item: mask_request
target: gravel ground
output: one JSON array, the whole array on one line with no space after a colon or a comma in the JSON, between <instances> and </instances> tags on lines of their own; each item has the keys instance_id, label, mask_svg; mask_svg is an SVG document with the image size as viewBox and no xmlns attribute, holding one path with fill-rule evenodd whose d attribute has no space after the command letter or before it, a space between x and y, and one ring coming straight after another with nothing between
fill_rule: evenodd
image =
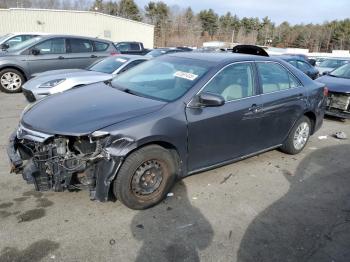
<instances>
[{"instance_id":1,"label":"gravel ground","mask_svg":"<svg viewBox=\"0 0 350 262\"><path fill-rule=\"evenodd\" d=\"M322 128L311 140L303 152L296 156L286 155L276 150L227 166L186 178L173 188L173 195L154 208L144 211L135 211L128 209L118 202L99 203L90 201L87 192L35 192L32 185L27 185L20 176L9 174L9 165L5 151L8 136L16 127L20 114L26 103L21 94L12 95L0 94L0 261L187 261L318 261L350 261L350 140L339 140L329 136L338 131L344 131L350 137L350 122L341 122L334 119L327 119ZM327 135L327 139L321 140L317 137Z\"/></svg>"}]
</instances>

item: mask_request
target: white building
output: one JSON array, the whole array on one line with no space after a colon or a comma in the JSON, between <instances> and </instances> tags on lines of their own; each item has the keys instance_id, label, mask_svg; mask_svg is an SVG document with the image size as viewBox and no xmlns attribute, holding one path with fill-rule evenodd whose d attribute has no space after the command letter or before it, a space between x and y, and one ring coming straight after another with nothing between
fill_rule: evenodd
<instances>
[{"instance_id":1,"label":"white building","mask_svg":"<svg viewBox=\"0 0 350 262\"><path fill-rule=\"evenodd\" d=\"M12 32L42 32L58 34L68 34L95 37L110 40L114 42L125 41L136 41L143 42L146 48L153 48L154 30L154 26L148 24L127 19L95 12L86 11L64 10L34 9L11 8L9 9L0 9L0 36Z\"/></svg>"}]
</instances>

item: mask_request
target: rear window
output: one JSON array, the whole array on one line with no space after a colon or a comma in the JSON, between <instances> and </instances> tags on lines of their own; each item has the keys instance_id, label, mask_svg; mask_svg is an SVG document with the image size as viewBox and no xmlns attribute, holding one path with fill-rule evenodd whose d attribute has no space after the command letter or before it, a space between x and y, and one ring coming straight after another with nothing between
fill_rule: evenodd
<instances>
[{"instance_id":1,"label":"rear window","mask_svg":"<svg viewBox=\"0 0 350 262\"><path fill-rule=\"evenodd\" d=\"M140 45L136 43L130 43L130 50L133 51L140 51L141 49L140 50Z\"/></svg>"},{"instance_id":2,"label":"rear window","mask_svg":"<svg viewBox=\"0 0 350 262\"><path fill-rule=\"evenodd\" d=\"M93 51L93 47L91 41L86 39L69 39L70 47L70 52L73 53L80 53L91 52Z\"/></svg>"},{"instance_id":3,"label":"rear window","mask_svg":"<svg viewBox=\"0 0 350 262\"><path fill-rule=\"evenodd\" d=\"M95 50L95 51L99 52L100 51L106 51L108 49L109 45L108 43L96 41L94 42Z\"/></svg>"}]
</instances>

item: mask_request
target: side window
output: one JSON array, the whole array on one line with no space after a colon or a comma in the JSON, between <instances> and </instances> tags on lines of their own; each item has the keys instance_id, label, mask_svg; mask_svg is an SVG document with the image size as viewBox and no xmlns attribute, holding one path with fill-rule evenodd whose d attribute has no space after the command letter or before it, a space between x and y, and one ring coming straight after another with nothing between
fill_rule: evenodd
<instances>
[{"instance_id":1,"label":"side window","mask_svg":"<svg viewBox=\"0 0 350 262\"><path fill-rule=\"evenodd\" d=\"M297 67L297 63L296 60L290 60L289 63L295 67Z\"/></svg>"},{"instance_id":2,"label":"side window","mask_svg":"<svg viewBox=\"0 0 350 262\"><path fill-rule=\"evenodd\" d=\"M295 87L300 86L299 81L282 66L276 63L268 63L258 62L257 65L261 81L262 89L263 93L269 93L284 90Z\"/></svg>"},{"instance_id":3,"label":"side window","mask_svg":"<svg viewBox=\"0 0 350 262\"><path fill-rule=\"evenodd\" d=\"M34 48L39 50L40 52L40 54L62 54L66 52L65 43L65 39L63 38L54 38L56 39L51 39L43 42L35 46Z\"/></svg>"},{"instance_id":4,"label":"side window","mask_svg":"<svg viewBox=\"0 0 350 262\"><path fill-rule=\"evenodd\" d=\"M82 53L91 52L93 51L93 47L91 41L86 39L85 39L71 38L73 39L69 39L70 47L70 52L73 53Z\"/></svg>"},{"instance_id":5,"label":"side window","mask_svg":"<svg viewBox=\"0 0 350 262\"><path fill-rule=\"evenodd\" d=\"M136 60L131 62L123 68L119 73L120 73L124 72L132 68L141 63L145 62L147 60Z\"/></svg>"},{"instance_id":6,"label":"side window","mask_svg":"<svg viewBox=\"0 0 350 262\"><path fill-rule=\"evenodd\" d=\"M95 51L99 52L104 51L106 51L109 46L109 44L104 42L95 41L94 44L95 47Z\"/></svg>"},{"instance_id":7,"label":"side window","mask_svg":"<svg viewBox=\"0 0 350 262\"><path fill-rule=\"evenodd\" d=\"M119 51L128 51L129 49L129 44L127 43L121 43L116 46Z\"/></svg>"},{"instance_id":8,"label":"side window","mask_svg":"<svg viewBox=\"0 0 350 262\"><path fill-rule=\"evenodd\" d=\"M130 50L133 51L140 51L141 49L140 50L140 45L136 43L130 43Z\"/></svg>"},{"instance_id":9,"label":"side window","mask_svg":"<svg viewBox=\"0 0 350 262\"><path fill-rule=\"evenodd\" d=\"M225 68L218 74L207 84L203 90L203 92L208 92L221 95L226 101L230 101L246 97L252 96L254 93L254 75L251 63L236 63L238 64L233 64Z\"/></svg>"},{"instance_id":10,"label":"side window","mask_svg":"<svg viewBox=\"0 0 350 262\"><path fill-rule=\"evenodd\" d=\"M302 61L297 61L298 65L298 67L301 71L306 72L310 70L311 66L306 63Z\"/></svg>"}]
</instances>

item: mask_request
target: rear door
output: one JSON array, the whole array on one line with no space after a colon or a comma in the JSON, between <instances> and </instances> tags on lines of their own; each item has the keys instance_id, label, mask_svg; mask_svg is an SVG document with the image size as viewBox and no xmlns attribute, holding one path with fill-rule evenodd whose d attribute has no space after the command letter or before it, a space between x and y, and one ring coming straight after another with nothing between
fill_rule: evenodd
<instances>
[{"instance_id":1,"label":"rear door","mask_svg":"<svg viewBox=\"0 0 350 262\"><path fill-rule=\"evenodd\" d=\"M240 157L261 150L259 135L260 131L260 115L261 98L256 92L256 81L253 63L244 62L242 63L234 63L224 68L205 86L201 92L207 92L221 95L225 100L225 104L218 107L193 108L187 107L186 112L188 123L188 132L189 170L193 171Z\"/></svg>"},{"instance_id":2,"label":"rear door","mask_svg":"<svg viewBox=\"0 0 350 262\"><path fill-rule=\"evenodd\" d=\"M93 47L93 43L89 39L79 38L68 38L67 41L67 48L68 52L67 59L67 68L82 68L82 69L86 68L91 65L95 60L96 62L97 57L94 53Z\"/></svg>"},{"instance_id":3,"label":"rear door","mask_svg":"<svg viewBox=\"0 0 350 262\"><path fill-rule=\"evenodd\" d=\"M66 51L66 38L52 38L44 41L36 45L29 50L26 56L26 60L28 65L28 70L30 75L37 73L51 70L62 69L67 68L66 59L67 54ZM39 50L39 54L35 55L31 54L33 49Z\"/></svg>"},{"instance_id":4,"label":"rear door","mask_svg":"<svg viewBox=\"0 0 350 262\"><path fill-rule=\"evenodd\" d=\"M303 113L306 107L307 99L306 89L302 85L300 81L285 67L279 63L275 62L256 62L258 72L263 104L261 132L263 147L267 148L278 145L283 143L292 127L296 121Z\"/></svg>"}]
</instances>

